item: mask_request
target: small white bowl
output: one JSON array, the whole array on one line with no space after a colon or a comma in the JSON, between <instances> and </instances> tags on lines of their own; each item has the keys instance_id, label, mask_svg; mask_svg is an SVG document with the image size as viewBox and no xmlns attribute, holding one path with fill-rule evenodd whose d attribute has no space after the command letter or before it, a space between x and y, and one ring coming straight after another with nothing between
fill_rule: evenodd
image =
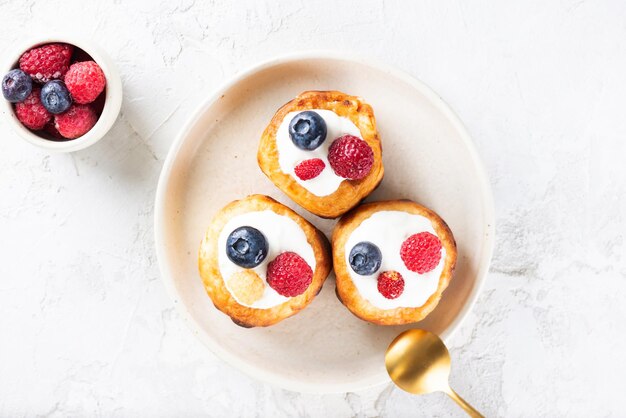
<instances>
[{"instance_id":1,"label":"small white bowl","mask_svg":"<svg viewBox=\"0 0 626 418\"><path fill-rule=\"evenodd\" d=\"M18 135L28 142L40 148L53 152L73 152L90 146L102 139L110 129L116 120L120 110L123 96L121 79L112 59L96 45L88 41L76 39L72 37L61 36L45 39L41 39L24 44L14 50L14 54L10 55L8 63L3 66L2 76L12 69L18 67L17 63L21 55L28 50L48 43L66 43L81 49L90 56L101 68L106 78L105 100L102 112L97 122L88 133L74 140L58 141L49 140L40 136L23 126L14 113L13 104L0 97L1 104L0 109L2 116Z\"/></svg>"}]
</instances>

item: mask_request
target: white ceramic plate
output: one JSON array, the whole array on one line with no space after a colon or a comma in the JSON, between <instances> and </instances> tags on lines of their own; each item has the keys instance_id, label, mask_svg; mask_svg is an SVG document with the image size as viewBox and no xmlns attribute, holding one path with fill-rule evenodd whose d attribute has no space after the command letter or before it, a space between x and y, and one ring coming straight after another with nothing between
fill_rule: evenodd
<instances>
[{"instance_id":1,"label":"white ceramic plate","mask_svg":"<svg viewBox=\"0 0 626 418\"><path fill-rule=\"evenodd\" d=\"M335 89L362 97L373 106L383 146L385 177L381 185L367 200L409 198L434 209L446 220L456 237L459 253L455 276L435 311L416 326L431 330L448 338L466 315L474 302L488 268L492 252L494 228L492 197L486 176L466 130L448 106L433 92L420 82L396 70L331 53L304 53L264 62L235 77L204 103L184 128L172 147L162 171L157 192L155 228L158 259L166 286L196 335L218 356L248 374L275 385L296 391L324 393L354 391L389 381L383 363L385 349L394 337L409 326L385 327L365 323L353 316L335 297L333 274L329 277L320 295L301 313L272 327L248 329L240 328L214 307L204 290L197 269L197 252L200 241L213 215L228 202L253 193L267 194L295 209L329 236L335 222L319 218L296 206L261 173L256 161L257 144L263 130L277 109L302 91Z\"/></svg>"}]
</instances>

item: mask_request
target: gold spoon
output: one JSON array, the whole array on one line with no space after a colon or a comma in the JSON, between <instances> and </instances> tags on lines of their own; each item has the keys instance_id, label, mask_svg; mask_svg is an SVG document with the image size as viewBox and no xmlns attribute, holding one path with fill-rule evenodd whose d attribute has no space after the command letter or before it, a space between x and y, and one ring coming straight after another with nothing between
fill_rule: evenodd
<instances>
[{"instance_id":1,"label":"gold spoon","mask_svg":"<svg viewBox=\"0 0 626 418\"><path fill-rule=\"evenodd\" d=\"M402 333L395 338L388 348L385 355L385 365L391 380L399 387L405 391L414 394L425 394L440 391L445 393L451 398L472 417L484 417L457 394L449 385L448 381L451 363L449 353L443 341L436 335L428 331L413 328Z\"/></svg>"}]
</instances>

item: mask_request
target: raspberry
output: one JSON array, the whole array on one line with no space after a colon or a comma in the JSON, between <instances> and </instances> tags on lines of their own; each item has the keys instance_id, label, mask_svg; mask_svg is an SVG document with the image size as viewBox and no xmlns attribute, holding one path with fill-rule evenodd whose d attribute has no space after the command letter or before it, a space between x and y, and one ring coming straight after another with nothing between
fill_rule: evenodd
<instances>
[{"instance_id":1,"label":"raspberry","mask_svg":"<svg viewBox=\"0 0 626 418\"><path fill-rule=\"evenodd\" d=\"M62 79L68 70L70 61L73 51L73 46L65 44L57 44L44 45L30 50L26 52L20 57L19 62L20 69L29 75L35 81L44 83L52 79Z\"/></svg>"},{"instance_id":2,"label":"raspberry","mask_svg":"<svg viewBox=\"0 0 626 418\"><path fill-rule=\"evenodd\" d=\"M61 114L55 115L55 126L58 131L64 138L73 139L80 137L89 131L95 124L98 118L94 111L87 105L72 105L69 110Z\"/></svg>"},{"instance_id":3,"label":"raspberry","mask_svg":"<svg viewBox=\"0 0 626 418\"><path fill-rule=\"evenodd\" d=\"M41 102L40 97L40 93L41 89L37 87L33 89L29 96L23 102L15 104L15 112L18 119L23 125L32 130L39 130L43 129L47 122L53 117L45 108Z\"/></svg>"},{"instance_id":4,"label":"raspberry","mask_svg":"<svg viewBox=\"0 0 626 418\"><path fill-rule=\"evenodd\" d=\"M324 170L325 166L326 166L322 159L316 158L314 159L304 160L297 165L294 170L295 174L302 180L309 180L315 178Z\"/></svg>"},{"instance_id":5,"label":"raspberry","mask_svg":"<svg viewBox=\"0 0 626 418\"><path fill-rule=\"evenodd\" d=\"M406 239L401 246L400 253L402 259L406 267L411 271L421 274L431 271L438 265L441 258L441 252L442 244L438 237L428 232L422 232L413 235Z\"/></svg>"},{"instance_id":6,"label":"raspberry","mask_svg":"<svg viewBox=\"0 0 626 418\"><path fill-rule=\"evenodd\" d=\"M313 274L312 270L305 260L297 254L292 252L284 252L277 256L274 260L269 263L267 271L267 282L271 288L283 296L292 297L297 296L305 292L308 287L311 283Z\"/></svg>"},{"instance_id":7,"label":"raspberry","mask_svg":"<svg viewBox=\"0 0 626 418\"><path fill-rule=\"evenodd\" d=\"M98 64L93 61L86 61L84 62L77 62L71 65L65 76L65 83L72 97L76 103L85 104L93 102L104 89L106 84L106 79L102 70Z\"/></svg>"},{"instance_id":8,"label":"raspberry","mask_svg":"<svg viewBox=\"0 0 626 418\"><path fill-rule=\"evenodd\" d=\"M378 290L385 298L390 299L394 299L398 297L403 293L405 284L402 276L399 272L393 271L385 271L378 276L377 282L377 286Z\"/></svg>"},{"instance_id":9,"label":"raspberry","mask_svg":"<svg viewBox=\"0 0 626 418\"><path fill-rule=\"evenodd\" d=\"M373 152L370 146L363 140L351 135L344 135L333 142L329 149L328 159L331 166L336 174L341 177L354 180L362 179L368 175L374 162Z\"/></svg>"}]
</instances>

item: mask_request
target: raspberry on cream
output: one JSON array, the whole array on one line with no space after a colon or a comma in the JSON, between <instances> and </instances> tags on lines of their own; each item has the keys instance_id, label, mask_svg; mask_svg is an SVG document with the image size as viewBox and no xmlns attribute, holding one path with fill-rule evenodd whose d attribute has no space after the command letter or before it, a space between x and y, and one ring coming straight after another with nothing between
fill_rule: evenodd
<instances>
[{"instance_id":1,"label":"raspberry on cream","mask_svg":"<svg viewBox=\"0 0 626 418\"><path fill-rule=\"evenodd\" d=\"M428 232L421 232L411 236L404 241L401 247L401 257L405 265L410 270L422 274L426 273L434 269L439 263L441 259L441 252L442 244L438 237Z\"/></svg>"},{"instance_id":2,"label":"raspberry on cream","mask_svg":"<svg viewBox=\"0 0 626 418\"><path fill-rule=\"evenodd\" d=\"M329 149L328 160L334 172L345 179L358 180L365 178L369 173L374 162L374 158L372 149L366 142L359 138L349 135L344 135L333 142Z\"/></svg>"},{"instance_id":3,"label":"raspberry on cream","mask_svg":"<svg viewBox=\"0 0 626 418\"><path fill-rule=\"evenodd\" d=\"M303 180L310 180L318 176L324 169L326 165L320 158L314 158L316 159L305 160L300 163L294 168L294 172L299 179Z\"/></svg>"},{"instance_id":4,"label":"raspberry on cream","mask_svg":"<svg viewBox=\"0 0 626 418\"><path fill-rule=\"evenodd\" d=\"M383 296L388 299L395 299L403 293L405 284L404 280L401 274L396 271L385 271L380 274L377 279L377 288L379 292Z\"/></svg>"},{"instance_id":5,"label":"raspberry on cream","mask_svg":"<svg viewBox=\"0 0 626 418\"><path fill-rule=\"evenodd\" d=\"M303 258L293 252L284 252L277 256L274 260L269 263L267 273L267 281L270 287L271 287L283 296L294 297L304 293L312 281L313 271Z\"/></svg>"}]
</instances>

